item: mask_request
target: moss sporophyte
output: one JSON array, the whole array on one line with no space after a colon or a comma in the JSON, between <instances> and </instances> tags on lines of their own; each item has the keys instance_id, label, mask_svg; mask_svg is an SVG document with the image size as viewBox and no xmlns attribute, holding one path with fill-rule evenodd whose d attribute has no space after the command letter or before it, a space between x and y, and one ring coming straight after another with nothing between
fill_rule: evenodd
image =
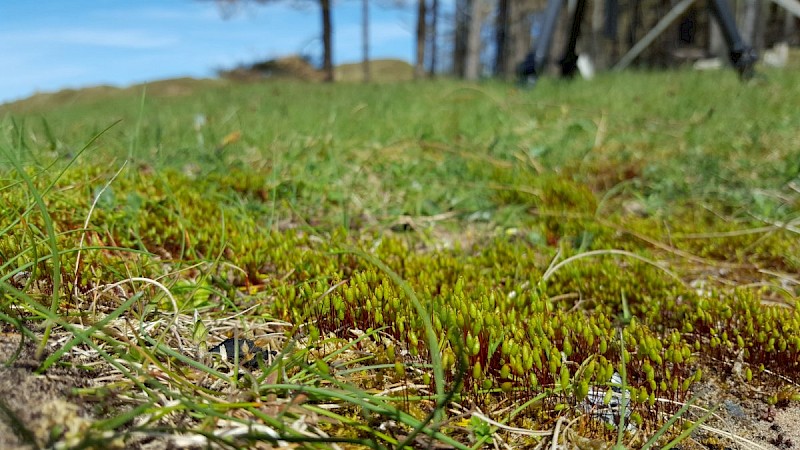
<instances>
[{"instance_id":1,"label":"moss sporophyte","mask_svg":"<svg viewBox=\"0 0 800 450\"><path fill-rule=\"evenodd\" d=\"M742 90L734 80L679 71L671 74L618 74L589 83L544 85L529 93L500 84L464 85L453 81L381 86L323 86L286 83L212 86L183 97L150 97L122 92L101 101L76 98L62 104L5 106L0 135L0 317L7 330L45 347L46 370L90 370L101 384L81 391L96 424L86 443L132 439L130 422L146 435L180 429L209 443L220 436L233 436L223 445L246 446L256 441L332 442L378 447L429 445L429 438L459 449L491 441L521 447L581 438L631 447L644 445L674 413L680 416L650 446L665 445L713 405L697 391L740 405L744 394L759 404L793 405L798 394L790 381L800 378L800 315L795 307L800 248L796 219L800 202L796 178L798 116L793 108L800 100L796 75L776 74L768 87ZM690 118L699 100L728 105L700 123ZM62 155L85 144L117 118L124 118L71 161ZM746 394L724 389L723 373L747 386ZM243 365L215 355L230 346ZM385 117L384 126L364 127L366 117ZM196 130L193 120L199 113L206 119Z\"/></svg>"}]
</instances>

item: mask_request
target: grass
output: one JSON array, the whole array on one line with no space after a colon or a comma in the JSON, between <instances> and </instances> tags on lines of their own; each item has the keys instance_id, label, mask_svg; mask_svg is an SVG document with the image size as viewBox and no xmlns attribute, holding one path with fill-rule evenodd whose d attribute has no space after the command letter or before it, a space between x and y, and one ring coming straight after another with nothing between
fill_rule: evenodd
<instances>
[{"instance_id":1,"label":"grass","mask_svg":"<svg viewBox=\"0 0 800 450\"><path fill-rule=\"evenodd\" d=\"M476 448L494 442L527 447L581 439L632 449L696 438L705 413L695 414L695 386L714 384L716 372L738 368L764 403L786 405L797 397L800 316L797 312L800 213L799 85L795 72L772 71L757 83L741 84L733 73L627 73L603 75L591 82L544 80L531 92L501 83L466 84L447 80L417 83L319 85L287 82L252 84L184 80L124 91L97 90L42 97L0 107L0 290L0 317L5 328L35 340L45 356L40 371L69 366L106 381L73 390L91 419L40 439L33 424L19 436L38 448L57 441L68 447L136 446L149 439L237 448L263 441L383 447L426 446L432 439L457 448ZM612 392L614 372L623 373L623 391L630 391L630 419L637 434L609 428L582 408L590 388ZM207 349L228 337L252 339L281 353L275 359L257 355L258 370L218 360Z\"/></svg>"}]
</instances>

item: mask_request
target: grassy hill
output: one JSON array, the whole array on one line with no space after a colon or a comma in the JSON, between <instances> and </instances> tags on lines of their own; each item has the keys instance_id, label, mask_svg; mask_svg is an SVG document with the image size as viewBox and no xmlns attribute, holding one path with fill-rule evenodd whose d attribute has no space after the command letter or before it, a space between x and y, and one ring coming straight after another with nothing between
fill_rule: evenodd
<instances>
[{"instance_id":1,"label":"grassy hill","mask_svg":"<svg viewBox=\"0 0 800 450\"><path fill-rule=\"evenodd\" d=\"M800 227L800 84L795 71L771 71L756 83L741 84L732 72L623 73L603 75L591 82L543 79L533 91L502 83L470 84L452 81L381 84L175 80L124 89L101 88L44 95L0 107L0 327L0 355L8 364L0 370L0 446L157 448L213 445L234 449L297 441L309 446L428 447L551 446L640 448L653 436L655 449L678 437L683 448L773 448L791 438L798 400ZM674 413L681 419L672 426L664 425Z\"/></svg>"},{"instance_id":2,"label":"grassy hill","mask_svg":"<svg viewBox=\"0 0 800 450\"><path fill-rule=\"evenodd\" d=\"M230 75L219 79L206 79L182 78L159 80L122 88L110 86L98 86L80 89L65 89L57 92L36 94L28 98L0 105L0 111L19 112L42 111L67 104L91 102L95 100L103 101L114 98L135 96L146 89L148 95L154 97L166 97L183 96L214 87L228 86L245 82L300 82L304 81L317 82L323 80L320 73L298 58L285 58L276 62L283 70L271 79L252 73L236 73L232 70ZM413 67L405 61L388 59L378 59L370 62L371 82L386 83L409 81L413 78ZM336 80L343 83L363 82L363 71L361 63L338 65L335 70Z\"/></svg>"}]
</instances>

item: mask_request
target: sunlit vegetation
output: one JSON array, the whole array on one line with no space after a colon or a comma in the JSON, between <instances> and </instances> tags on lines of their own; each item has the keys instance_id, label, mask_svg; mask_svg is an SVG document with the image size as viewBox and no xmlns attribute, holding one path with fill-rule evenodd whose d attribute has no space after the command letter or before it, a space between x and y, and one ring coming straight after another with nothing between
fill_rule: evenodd
<instances>
[{"instance_id":1,"label":"sunlit vegetation","mask_svg":"<svg viewBox=\"0 0 800 450\"><path fill-rule=\"evenodd\" d=\"M96 371L110 380L73 391L94 408L80 439L66 429L52 439L74 446L121 445L171 430L233 447L278 440L375 446L426 445L421 436L465 449L500 439L512 445L535 445L543 439L579 440L598 449L617 439L617 429L590 412L587 398L600 391L608 404L624 387L635 432L622 437L622 445L639 448L702 386L733 377L763 404L786 405L800 397L800 312L796 309L800 266L800 85L794 73L773 72L757 83L741 84L733 73L608 74L592 82L543 80L533 91L496 83L474 85L450 82L334 86L283 82L238 85L227 82L177 83L110 93L86 91L1 107L0 317L6 331L26 334L43 350L42 369L61 365ZM234 335L279 353L248 367L211 358L207 349ZM677 424L659 435L666 443L700 415L683 412ZM575 420L568 433L559 434L561 420ZM69 349L95 356L92 364ZM512 429L541 430L539 434L514 433ZM625 387L611 380L623 373ZM238 426L247 432L221 434Z\"/></svg>"}]
</instances>

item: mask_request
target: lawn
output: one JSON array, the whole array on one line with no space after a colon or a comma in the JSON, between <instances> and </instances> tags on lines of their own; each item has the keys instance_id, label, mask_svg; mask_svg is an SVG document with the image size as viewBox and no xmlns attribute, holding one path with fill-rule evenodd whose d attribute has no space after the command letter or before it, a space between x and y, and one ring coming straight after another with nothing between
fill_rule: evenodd
<instances>
[{"instance_id":1,"label":"lawn","mask_svg":"<svg viewBox=\"0 0 800 450\"><path fill-rule=\"evenodd\" d=\"M664 448L674 439L684 448L779 448L794 435L767 428L796 413L800 392L800 314L796 307L800 283L800 74L770 70L744 84L731 71L605 74L590 82L543 79L533 90L497 82L470 84L453 81L322 85L286 81L243 84L211 80L174 80L126 89L98 88L47 95L0 107L0 345L7 390L0 399L0 446L87 448L314 446L445 447Z\"/></svg>"}]
</instances>

